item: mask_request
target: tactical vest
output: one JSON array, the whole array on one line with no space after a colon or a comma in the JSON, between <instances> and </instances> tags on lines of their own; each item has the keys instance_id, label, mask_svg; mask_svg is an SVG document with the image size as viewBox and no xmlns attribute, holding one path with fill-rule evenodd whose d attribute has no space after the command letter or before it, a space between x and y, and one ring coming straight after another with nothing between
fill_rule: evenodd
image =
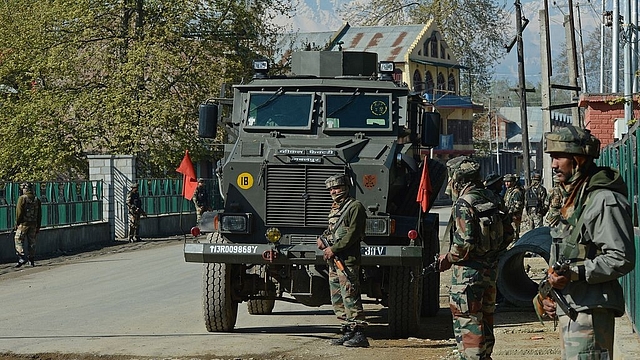
<instances>
[{"instance_id":1,"label":"tactical vest","mask_svg":"<svg viewBox=\"0 0 640 360\"><path fill-rule=\"evenodd\" d=\"M471 210L473 216L472 222L476 227L476 233L480 235L479 241L474 245L478 255L492 255L504 249L504 233L503 220L508 215L501 211L499 203L488 198L477 191L472 193L467 193L458 199L467 204ZM479 196L473 196L474 194Z\"/></svg>"},{"instance_id":2,"label":"tactical vest","mask_svg":"<svg viewBox=\"0 0 640 360\"><path fill-rule=\"evenodd\" d=\"M37 211L38 203L37 203L39 200L35 198L30 198L29 196L25 196L24 211L23 218L25 223L26 222L37 222Z\"/></svg>"},{"instance_id":3,"label":"tactical vest","mask_svg":"<svg viewBox=\"0 0 640 360\"><path fill-rule=\"evenodd\" d=\"M347 231L347 228L343 226L343 219L347 209L355 202L354 198L348 198L341 208L332 209L328 216L330 236L332 243L334 243L345 235Z\"/></svg>"}]
</instances>

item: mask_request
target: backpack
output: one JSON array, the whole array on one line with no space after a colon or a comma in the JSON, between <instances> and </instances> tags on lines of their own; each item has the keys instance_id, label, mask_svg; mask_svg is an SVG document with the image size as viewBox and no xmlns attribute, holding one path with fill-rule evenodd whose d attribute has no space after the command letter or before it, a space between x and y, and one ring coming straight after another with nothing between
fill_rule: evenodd
<instances>
[{"instance_id":1,"label":"backpack","mask_svg":"<svg viewBox=\"0 0 640 360\"><path fill-rule=\"evenodd\" d=\"M480 254L485 255L498 253L505 249L508 244L505 240L505 231L504 226L507 215L501 208L499 199L494 199L484 196L484 194L477 192L472 193L480 196L474 197L469 193L458 199L470 207L479 227L477 230L482 237L481 244L474 244L478 249Z\"/></svg>"},{"instance_id":2,"label":"backpack","mask_svg":"<svg viewBox=\"0 0 640 360\"><path fill-rule=\"evenodd\" d=\"M544 201L543 196L542 187L539 183L537 186L532 186L527 189L525 193L525 202L527 208L532 207L540 208L544 207Z\"/></svg>"},{"instance_id":3,"label":"backpack","mask_svg":"<svg viewBox=\"0 0 640 360\"><path fill-rule=\"evenodd\" d=\"M35 198L30 198L29 196L25 196L24 211L23 221L26 222L37 222L37 212L39 203L39 199Z\"/></svg>"}]
</instances>

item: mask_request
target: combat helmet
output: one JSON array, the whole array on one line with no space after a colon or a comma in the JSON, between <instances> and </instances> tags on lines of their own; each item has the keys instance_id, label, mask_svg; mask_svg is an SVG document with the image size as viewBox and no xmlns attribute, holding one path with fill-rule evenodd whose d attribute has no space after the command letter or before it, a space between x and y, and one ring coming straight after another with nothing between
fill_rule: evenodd
<instances>
[{"instance_id":1,"label":"combat helmet","mask_svg":"<svg viewBox=\"0 0 640 360\"><path fill-rule=\"evenodd\" d=\"M349 179L346 174L336 174L331 176L325 180L326 189L329 189L333 187L340 186L344 186L349 187Z\"/></svg>"},{"instance_id":2,"label":"combat helmet","mask_svg":"<svg viewBox=\"0 0 640 360\"><path fill-rule=\"evenodd\" d=\"M504 174L503 181L506 182L514 182L516 181L516 177L512 174L506 174L505 176Z\"/></svg>"},{"instance_id":3,"label":"combat helmet","mask_svg":"<svg viewBox=\"0 0 640 360\"><path fill-rule=\"evenodd\" d=\"M460 183L464 183L469 182L476 180L480 180L480 164L474 159L470 157L466 156L460 156L462 157L457 157L448 161L446 165L448 169L449 177L455 181Z\"/></svg>"},{"instance_id":4,"label":"combat helmet","mask_svg":"<svg viewBox=\"0 0 640 360\"><path fill-rule=\"evenodd\" d=\"M545 153L553 153L558 152L581 155L589 156L593 158L598 158L600 150L600 140L591 134L589 130L573 126L568 126L545 134Z\"/></svg>"},{"instance_id":5,"label":"combat helmet","mask_svg":"<svg viewBox=\"0 0 640 360\"><path fill-rule=\"evenodd\" d=\"M24 190L32 190L33 188L32 184L28 182L24 182L20 184L20 188Z\"/></svg>"},{"instance_id":6,"label":"combat helmet","mask_svg":"<svg viewBox=\"0 0 640 360\"><path fill-rule=\"evenodd\" d=\"M501 180L502 180L502 176L498 174L494 173L490 173L492 174L487 175L483 183L485 187L487 187L492 185Z\"/></svg>"},{"instance_id":7,"label":"combat helmet","mask_svg":"<svg viewBox=\"0 0 640 360\"><path fill-rule=\"evenodd\" d=\"M536 172L532 174L531 179L534 180L539 180L537 181L541 180L541 174L537 172Z\"/></svg>"}]
</instances>

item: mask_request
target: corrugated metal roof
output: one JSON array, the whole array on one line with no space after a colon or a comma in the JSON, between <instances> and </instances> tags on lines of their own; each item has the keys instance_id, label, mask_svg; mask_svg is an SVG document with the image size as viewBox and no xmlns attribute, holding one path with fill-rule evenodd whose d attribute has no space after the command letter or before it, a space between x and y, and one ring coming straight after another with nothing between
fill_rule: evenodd
<instances>
[{"instance_id":1,"label":"corrugated metal roof","mask_svg":"<svg viewBox=\"0 0 640 360\"><path fill-rule=\"evenodd\" d=\"M336 39L343 42L342 47L342 51L365 51L378 53L378 61L389 61L404 62L411 47L417 39L421 38L422 34L426 29L427 25L398 25L396 26L378 26L356 27L349 27ZM335 43L331 50L336 51L339 49L339 45Z\"/></svg>"},{"instance_id":2,"label":"corrugated metal roof","mask_svg":"<svg viewBox=\"0 0 640 360\"><path fill-rule=\"evenodd\" d=\"M529 127L528 134L531 142L541 142L543 137L544 130L542 118L542 109L539 107L527 107L527 120ZM522 128L520 107L499 107L498 111L504 118L513 122ZM515 135L509 139L509 142L521 142L521 135ZM552 112L552 118L556 117L561 118L570 117L570 116L562 114L556 112Z\"/></svg>"}]
</instances>

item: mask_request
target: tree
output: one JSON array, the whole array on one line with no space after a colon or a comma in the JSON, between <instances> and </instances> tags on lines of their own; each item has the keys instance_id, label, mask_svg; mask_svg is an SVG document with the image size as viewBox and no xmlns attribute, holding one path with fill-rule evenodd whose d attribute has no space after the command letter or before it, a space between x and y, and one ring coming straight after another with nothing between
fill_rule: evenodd
<instances>
[{"instance_id":1,"label":"tree","mask_svg":"<svg viewBox=\"0 0 640 360\"><path fill-rule=\"evenodd\" d=\"M138 176L163 176L173 173L186 148L197 159L213 155L206 144L197 138L197 108L204 99L217 96L221 84L239 82L249 76L250 61L259 54L269 52L278 30L270 21L277 13L286 13L290 8L285 0L241 1L183 1L131 0L96 2L90 0L46 2L6 0L0 6L0 84L16 89L17 93L0 93L0 137L4 140L0 147L0 178L7 180L35 179L42 180L83 178L87 176L86 154L134 154L139 162Z\"/></svg>"},{"instance_id":2,"label":"tree","mask_svg":"<svg viewBox=\"0 0 640 360\"><path fill-rule=\"evenodd\" d=\"M462 0L438 0L422 1L400 0L372 0L368 2L352 2L344 8L345 18L352 19L355 24L368 25L396 25L420 23L426 23L433 20L441 31L447 43L460 63L470 70L462 73L462 77L472 77L473 94L486 92L493 74L492 65L506 54L504 46L508 41L508 35L504 30L509 27L509 16L502 7L490 0L479 0L470 2Z\"/></svg>"}]
</instances>

